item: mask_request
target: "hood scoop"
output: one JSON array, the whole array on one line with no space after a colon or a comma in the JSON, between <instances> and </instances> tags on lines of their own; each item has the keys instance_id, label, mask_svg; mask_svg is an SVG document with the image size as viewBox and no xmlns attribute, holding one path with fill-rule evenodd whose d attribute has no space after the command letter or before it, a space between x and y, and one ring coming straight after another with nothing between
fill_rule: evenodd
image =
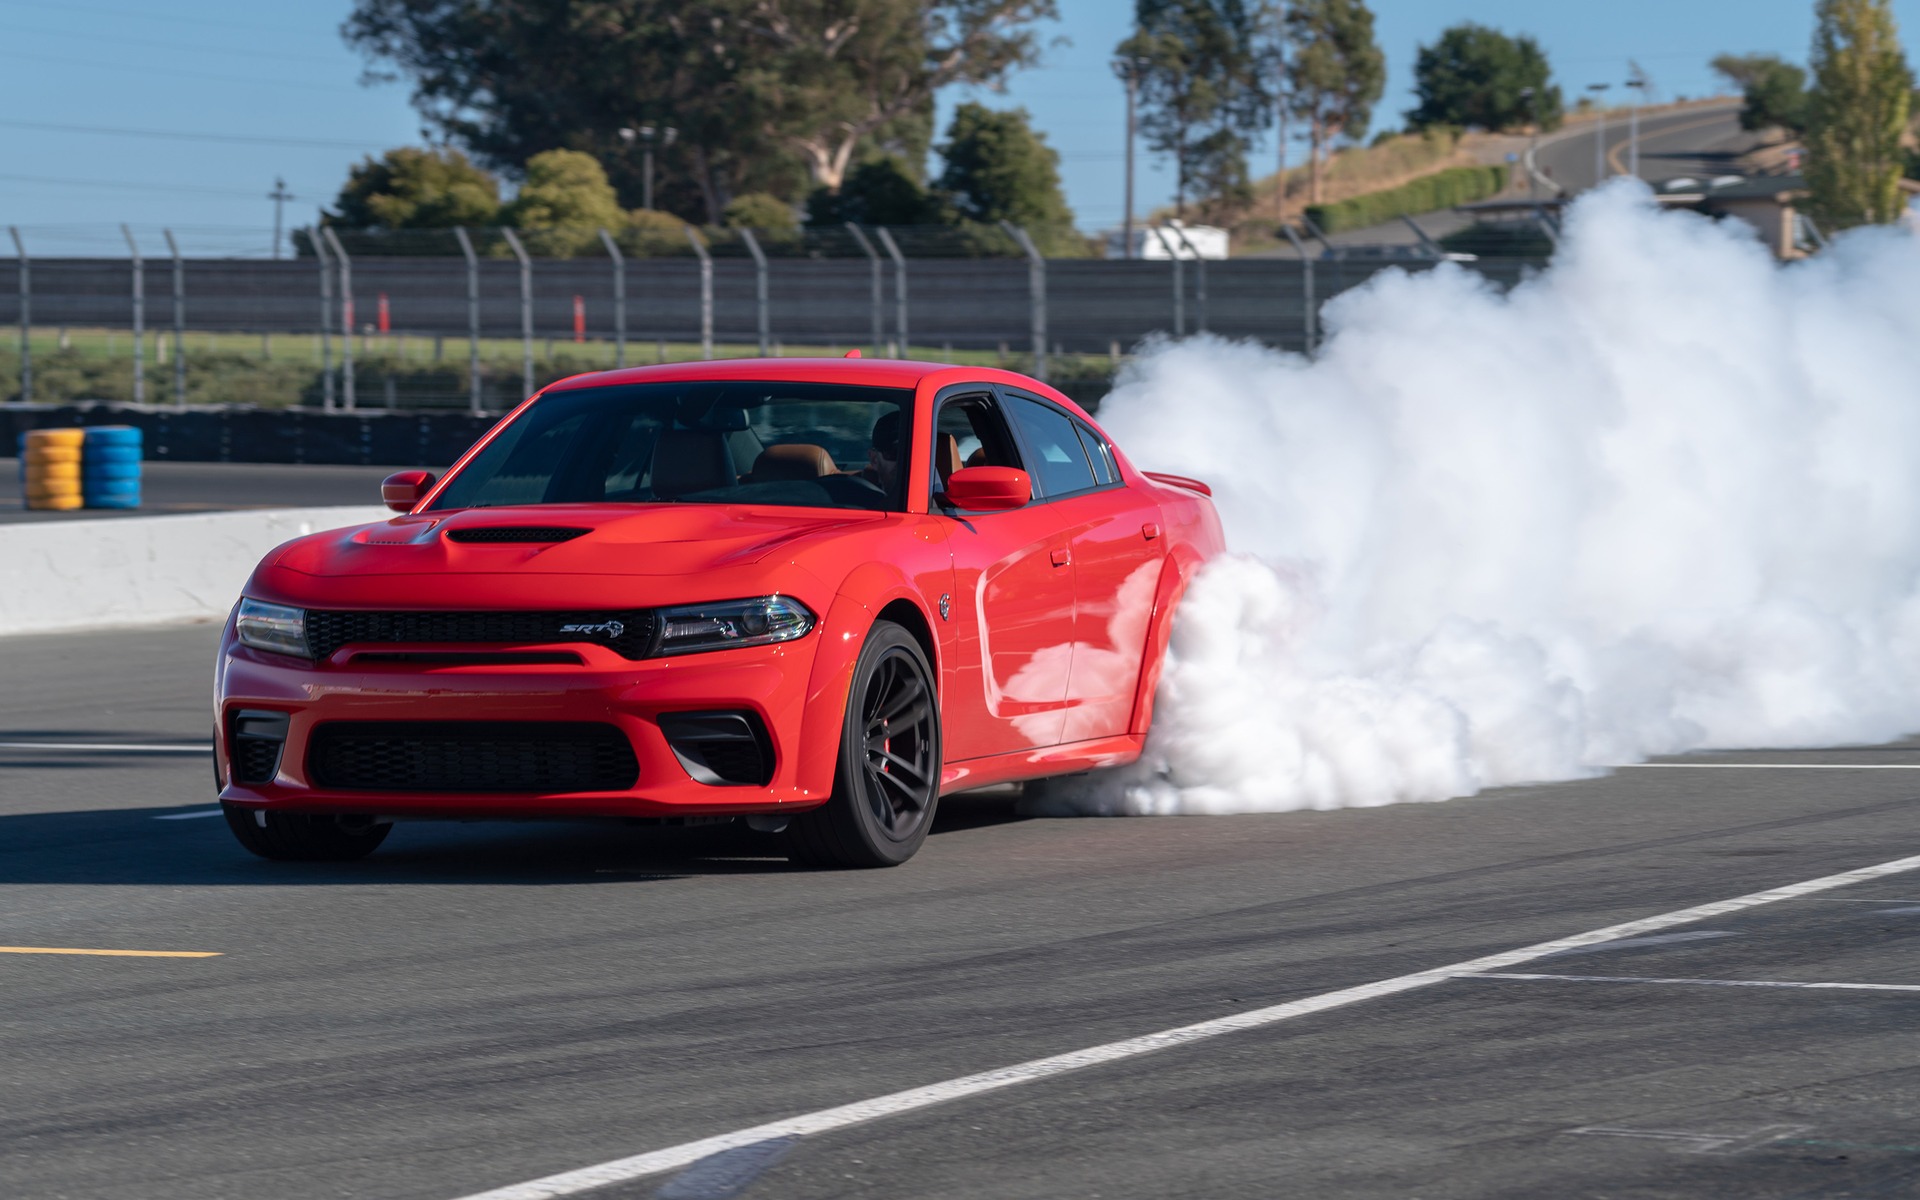
<instances>
[{"instance_id":1,"label":"hood scoop","mask_svg":"<svg viewBox=\"0 0 1920 1200\"><path fill-rule=\"evenodd\" d=\"M449 529L445 535L451 541L463 543L498 544L530 544L566 542L589 533L590 529L571 527L536 526L468 526Z\"/></svg>"}]
</instances>

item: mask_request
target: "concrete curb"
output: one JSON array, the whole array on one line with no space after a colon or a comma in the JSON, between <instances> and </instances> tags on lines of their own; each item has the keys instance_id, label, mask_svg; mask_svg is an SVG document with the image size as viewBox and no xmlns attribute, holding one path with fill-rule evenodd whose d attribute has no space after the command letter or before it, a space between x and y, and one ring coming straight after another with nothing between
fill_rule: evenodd
<instances>
[{"instance_id":1,"label":"concrete curb","mask_svg":"<svg viewBox=\"0 0 1920 1200\"><path fill-rule=\"evenodd\" d=\"M149 625L226 617L255 564L278 544L311 532L384 520L393 514L380 507L347 506L71 521L0 526L0 635L94 628Z\"/></svg>"}]
</instances>

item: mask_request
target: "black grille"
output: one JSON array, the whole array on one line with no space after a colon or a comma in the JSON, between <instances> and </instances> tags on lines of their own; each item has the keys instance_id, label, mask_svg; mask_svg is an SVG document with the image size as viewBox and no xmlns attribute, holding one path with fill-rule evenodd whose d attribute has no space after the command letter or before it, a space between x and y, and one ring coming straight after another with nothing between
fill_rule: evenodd
<instances>
[{"instance_id":1,"label":"black grille","mask_svg":"<svg viewBox=\"0 0 1920 1200\"><path fill-rule=\"evenodd\" d=\"M764 786L771 781L774 763L771 744L764 725L753 712L721 712L662 713L658 721L671 749L692 778L704 784L720 786Z\"/></svg>"},{"instance_id":2,"label":"black grille","mask_svg":"<svg viewBox=\"0 0 1920 1200\"><path fill-rule=\"evenodd\" d=\"M244 785L261 785L271 783L276 776L289 722L288 713L254 710L241 710L233 713L229 722L231 758L230 770L233 782Z\"/></svg>"},{"instance_id":3,"label":"black grille","mask_svg":"<svg viewBox=\"0 0 1920 1200\"><path fill-rule=\"evenodd\" d=\"M466 543L552 543L568 541L583 535L590 530L579 528L523 526L502 527L468 527L449 530L445 536L452 541Z\"/></svg>"},{"instance_id":4,"label":"black grille","mask_svg":"<svg viewBox=\"0 0 1920 1200\"><path fill-rule=\"evenodd\" d=\"M654 615L650 610L602 611L389 612L309 610L306 614L306 635L310 656L323 660L347 644L484 643L515 645L569 643L588 643L608 646L627 659L645 659L654 639Z\"/></svg>"},{"instance_id":5,"label":"black grille","mask_svg":"<svg viewBox=\"0 0 1920 1200\"><path fill-rule=\"evenodd\" d=\"M318 786L331 789L399 792L556 793L628 790L638 781L638 766L630 742L615 726L596 723L525 722L329 722L316 727L310 743L307 772Z\"/></svg>"}]
</instances>

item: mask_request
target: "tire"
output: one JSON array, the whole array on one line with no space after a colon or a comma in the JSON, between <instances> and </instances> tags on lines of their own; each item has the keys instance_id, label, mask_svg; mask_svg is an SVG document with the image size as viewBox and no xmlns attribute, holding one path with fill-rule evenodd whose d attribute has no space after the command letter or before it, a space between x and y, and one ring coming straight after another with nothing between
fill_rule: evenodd
<instances>
[{"instance_id":1,"label":"tire","mask_svg":"<svg viewBox=\"0 0 1920 1200\"><path fill-rule=\"evenodd\" d=\"M940 713L931 668L918 643L901 626L881 620L871 629L855 666L845 712L833 794L826 805L796 817L785 834L789 859L799 865L835 868L893 867L911 858L925 840L937 807L942 759Z\"/></svg>"},{"instance_id":2,"label":"tire","mask_svg":"<svg viewBox=\"0 0 1920 1200\"><path fill-rule=\"evenodd\" d=\"M222 802L225 820L237 839L246 849L261 857L279 861L340 862L359 860L369 854L385 840L392 828L391 823L376 823L367 818L269 812Z\"/></svg>"}]
</instances>

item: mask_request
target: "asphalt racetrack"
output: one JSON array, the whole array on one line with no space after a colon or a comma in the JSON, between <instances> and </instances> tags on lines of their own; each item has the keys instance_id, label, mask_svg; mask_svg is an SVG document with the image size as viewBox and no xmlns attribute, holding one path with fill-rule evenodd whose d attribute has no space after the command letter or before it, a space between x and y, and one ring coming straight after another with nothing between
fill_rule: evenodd
<instances>
[{"instance_id":1,"label":"asphalt racetrack","mask_svg":"<svg viewBox=\"0 0 1920 1200\"><path fill-rule=\"evenodd\" d=\"M381 479L401 468L329 465L202 463L149 460L143 464L143 506L137 510L90 509L63 512L24 509L18 459L0 459L0 524L182 514L230 510L379 504Z\"/></svg>"},{"instance_id":2,"label":"asphalt racetrack","mask_svg":"<svg viewBox=\"0 0 1920 1200\"><path fill-rule=\"evenodd\" d=\"M1920 744L1808 753L1725 754L1444 804L1238 818L1018 820L1008 796L951 799L921 855L891 872L811 873L789 869L756 834L581 824L403 825L374 858L349 866L272 865L247 856L209 812L208 693L215 629L203 626L0 640L0 1196L448 1200L561 1175L504 1196L723 1197L1895 1197L1919 1192L1920 861L1920 764ZM1251 1027L1072 1060L992 1091L951 1080L1248 1012ZM747 1130L740 1138L606 1171L586 1179L564 1173ZM770 1132L753 1128L935 1084L934 1090ZM197 951L213 958L20 952L48 950ZM1575 936L1676 912L1622 935ZM1878 876L1828 877L1891 862Z\"/></svg>"}]
</instances>

